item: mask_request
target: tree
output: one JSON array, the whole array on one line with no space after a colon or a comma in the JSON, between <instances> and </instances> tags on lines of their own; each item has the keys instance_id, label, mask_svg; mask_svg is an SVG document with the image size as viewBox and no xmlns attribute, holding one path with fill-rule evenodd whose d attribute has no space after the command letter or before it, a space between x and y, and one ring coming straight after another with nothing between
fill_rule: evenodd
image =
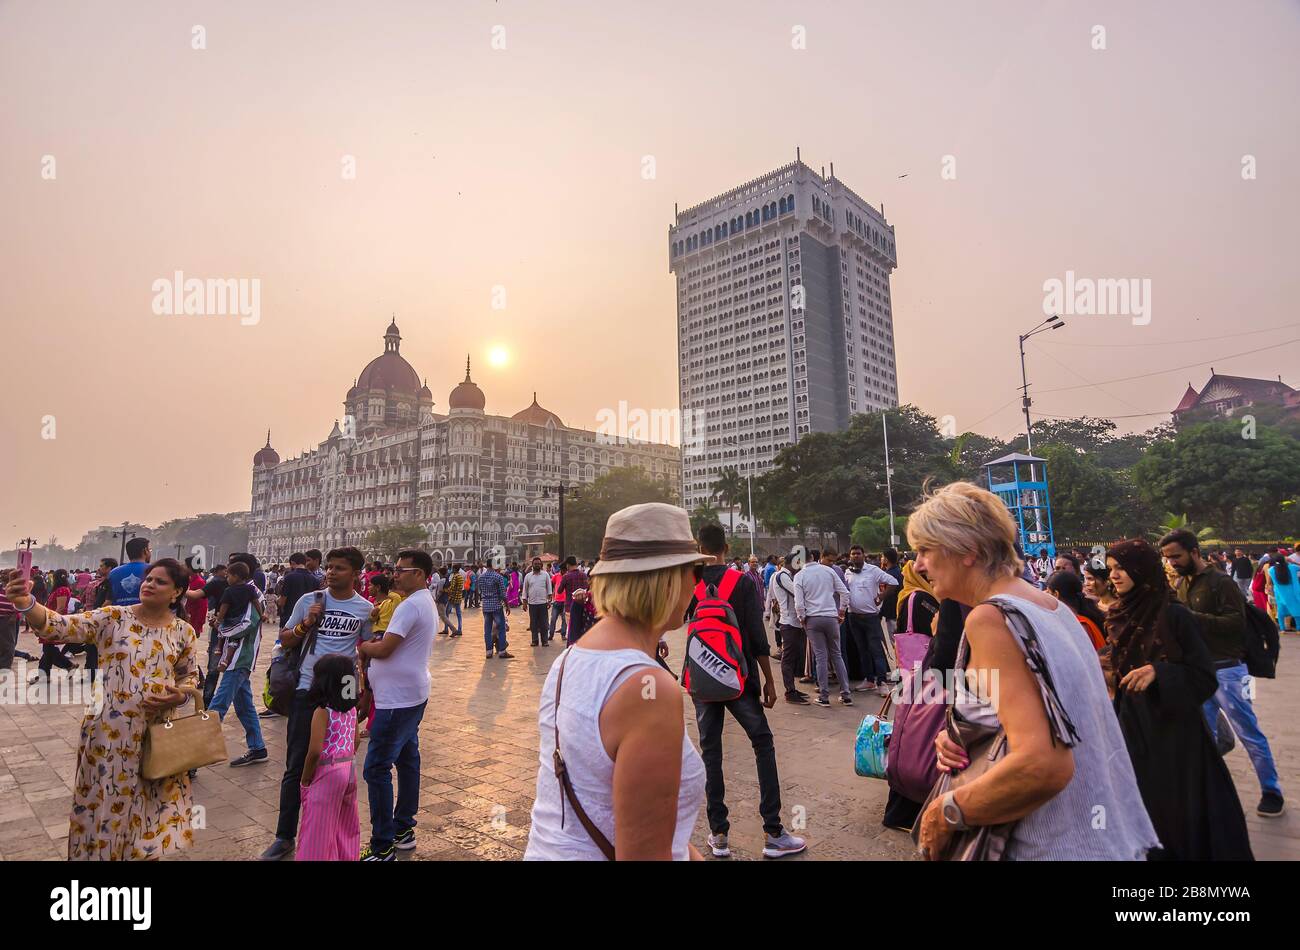
<instances>
[{"instance_id":1,"label":"tree","mask_svg":"<svg viewBox=\"0 0 1300 950\"><path fill-rule=\"evenodd\" d=\"M666 483L648 476L637 467L613 468L609 473L582 487L577 498L565 503L565 527L567 551L556 552L562 557L572 554L586 558L597 556L600 550L606 524L610 515L617 511L635 504L654 502L677 504L677 497Z\"/></svg>"},{"instance_id":2,"label":"tree","mask_svg":"<svg viewBox=\"0 0 1300 950\"><path fill-rule=\"evenodd\" d=\"M1140 497L1159 511L1184 512L1193 523L1216 525L1222 538L1231 539L1255 532L1271 536L1295 532L1295 510L1282 507L1284 502L1295 495L1297 474L1300 470L1300 441L1273 427L1258 426L1249 437L1239 421L1216 421L1181 427L1173 438L1154 443L1132 470Z\"/></svg>"},{"instance_id":3,"label":"tree","mask_svg":"<svg viewBox=\"0 0 1300 950\"><path fill-rule=\"evenodd\" d=\"M1191 530L1199 541L1204 541L1213 538L1216 529L1207 526L1199 529L1194 528L1188 519L1186 514L1178 515L1167 513L1164 521L1159 523L1148 535L1152 541L1158 541L1166 535L1174 531L1183 530Z\"/></svg>"},{"instance_id":4,"label":"tree","mask_svg":"<svg viewBox=\"0 0 1300 950\"><path fill-rule=\"evenodd\" d=\"M718 510L706 502L699 502L694 511L690 513L691 527L693 534L698 537L700 530L705 524L718 523Z\"/></svg>"},{"instance_id":5,"label":"tree","mask_svg":"<svg viewBox=\"0 0 1300 950\"><path fill-rule=\"evenodd\" d=\"M423 549L428 547L428 535L425 529L417 524L401 524L376 528L368 534L365 543L367 552L390 561L395 559L398 552L405 549L419 548Z\"/></svg>"},{"instance_id":6,"label":"tree","mask_svg":"<svg viewBox=\"0 0 1300 950\"><path fill-rule=\"evenodd\" d=\"M867 553L877 553L892 545L890 526L890 519L888 511L877 511L873 516L862 516L856 519L851 530L850 539L852 544L861 545ZM906 537L906 516L896 516L893 523L900 540Z\"/></svg>"},{"instance_id":7,"label":"tree","mask_svg":"<svg viewBox=\"0 0 1300 950\"><path fill-rule=\"evenodd\" d=\"M717 498L730 509L742 501L745 496L745 481L735 468L726 468L721 471L712 486L712 496ZM730 533L734 533L734 509L728 513L730 517Z\"/></svg>"},{"instance_id":8,"label":"tree","mask_svg":"<svg viewBox=\"0 0 1300 950\"><path fill-rule=\"evenodd\" d=\"M1094 456L1064 444L1048 444L1035 452L1046 461L1054 532L1057 537L1080 541L1098 541L1133 536L1139 525L1149 523L1150 512L1139 500L1126 472L1107 469L1097 463Z\"/></svg>"}]
</instances>

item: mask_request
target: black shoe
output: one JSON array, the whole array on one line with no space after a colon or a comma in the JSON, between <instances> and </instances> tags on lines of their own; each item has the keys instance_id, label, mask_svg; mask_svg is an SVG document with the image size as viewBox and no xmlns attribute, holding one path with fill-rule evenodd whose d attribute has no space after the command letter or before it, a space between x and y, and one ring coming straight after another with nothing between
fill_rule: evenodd
<instances>
[{"instance_id":1,"label":"black shoe","mask_svg":"<svg viewBox=\"0 0 1300 950\"><path fill-rule=\"evenodd\" d=\"M497 659L510 659L514 658L513 655L505 651L503 651L497 654Z\"/></svg>"},{"instance_id":2,"label":"black shoe","mask_svg":"<svg viewBox=\"0 0 1300 950\"><path fill-rule=\"evenodd\" d=\"M258 718L272 718L278 716L279 714L269 709L267 709L258 714Z\"/></svg>"},{"instance_id":3,"label":"black shoe","mask_svg":"<svg viewBox=\"0 0 1300 950\"><path fill-rule=\"evenodd\" d=\"M285 839L277 837L271 846L268 847L261 855L259 860L266 861L278 861L283 859L292 853L295 848L295 843L293 839Z\"/></svg>"},{"instance_id":4,"label":"black shoe","mask_svg":"<svg viewBox=\"0 0 1300 950\"><path fill-rule=\"evenodd\" d=\"M1257 807L1257 814L1263 817L1272 818L1280 817L1285 809L1284 798L1276 792L1265 791Z\"/></svg>"},{"instance_id":5,"label":"black shoe","mask_svg":"<svg viewBox=\"0 0 1300 950\"><path fill-rule=\"evenodd\" d=\"M530 644L531 647L538 647L539 645L540 644L536 641L532 641Z\"/></svg>"},{"instance_id":6,"label":"black shoe","mask_svg":"<svg viewBox=\"0 0 1300 950\"><path fill-rule=\"evenodd\" d=\"M413 829L405 829L397 832L394 839L393 847L401 851L412 850L416 847L416 841Z\"/></svg>"},{"instance_id":7,"label":"black shoe","mask_svg":"<svg viewBox=\"0 0 1300 950\"><path fill-rule=\"evenodd\" d=\"M230 767L241 767L249 765L268 761L268 754L266 748L255 750L250 750L230 762Z\"/></svg>"},{"instance_id":8,"label":"black shoe","mask_svg":"<svg viewBox=\"0 0 1300 950\"><path fill-rule=\"evenodd\" d=\"M811 703L806 694L799 692L788 694L785 695L785 700L790 703L800 705L807 705Z\"/></svg>"},{"instance_id":9,"label":"black shoe","mask_svg":"<svg viewBox=\"0 0 1300 950\"><path fill-rule=\"evenodd\" d=\"M841 696L841 701L842 705L846 706L850 706L854 705L853 701L851 697L848 693L843 693Z\"/></svg>"}]
</instances>

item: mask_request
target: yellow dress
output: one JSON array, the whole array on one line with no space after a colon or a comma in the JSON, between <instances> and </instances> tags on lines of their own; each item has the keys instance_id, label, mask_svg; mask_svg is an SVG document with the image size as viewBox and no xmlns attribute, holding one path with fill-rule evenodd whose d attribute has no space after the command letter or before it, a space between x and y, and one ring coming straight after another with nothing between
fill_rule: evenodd
<instances>
[{"instance_id":1,"label":"yellow dress","mask_svg":"<svg viewBox=\"0 0 1300 950\"><path fill-rule=\"evenodd\" d=\"M103 703L97 712L92 704L82 722L68 846L69 860L147 860L191 846L191 783L186 773L155 781L140 778L143 739L148 715L140 703L144 695L166 693L166 686L193 687L197 685L196 636L190 624L176 617L157 627L145 627L128 607L109 606L69 617L50 613L43 640L60 643L96 643L99 653L99 680L103 688Z\"/></svg>"}]
</instances>

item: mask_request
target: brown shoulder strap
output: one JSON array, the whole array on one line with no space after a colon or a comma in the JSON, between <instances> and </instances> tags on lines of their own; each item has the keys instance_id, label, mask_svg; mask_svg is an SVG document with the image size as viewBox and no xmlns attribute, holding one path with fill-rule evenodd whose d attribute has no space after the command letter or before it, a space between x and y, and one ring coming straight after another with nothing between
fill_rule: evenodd
<instances>
[{"instance_id":1,"label":"brown shoulder strap","mask_svg":"<svg viewBox=\"0 0 1300 950\"><path fill-rule=\"evenodd\" d=\"M556 694L553 712L554 730L554 742L553 767L564 796L569 802L583 827L607 860L615 860L616 854L614 846L589 817L579 802L571 784L564 761L561 754L558 723L564 666L571 648L563 653L557 678ZM563 798L561 802L563 826Z\"/></svg>"}]
</instances>

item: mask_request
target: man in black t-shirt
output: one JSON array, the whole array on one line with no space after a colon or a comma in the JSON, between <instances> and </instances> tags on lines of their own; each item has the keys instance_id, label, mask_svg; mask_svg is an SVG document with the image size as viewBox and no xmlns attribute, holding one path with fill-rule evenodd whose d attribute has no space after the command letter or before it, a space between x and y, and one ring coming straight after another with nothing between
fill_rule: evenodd
<instances>
[{"instance_id":1,"label":"man in black t-shirt","mask_svg":"<svg viewBox=\"0 0 1300 950\"><path fill-rule=\"evenodd\" d=\"M320 589L320 583L316 576L307 568L308 557L302 553L294 553L289 557L290 570L281 581L279 596L277 600L281 621L287 620L299 599L305 594Z\"/></svg>"}]
</instances>

